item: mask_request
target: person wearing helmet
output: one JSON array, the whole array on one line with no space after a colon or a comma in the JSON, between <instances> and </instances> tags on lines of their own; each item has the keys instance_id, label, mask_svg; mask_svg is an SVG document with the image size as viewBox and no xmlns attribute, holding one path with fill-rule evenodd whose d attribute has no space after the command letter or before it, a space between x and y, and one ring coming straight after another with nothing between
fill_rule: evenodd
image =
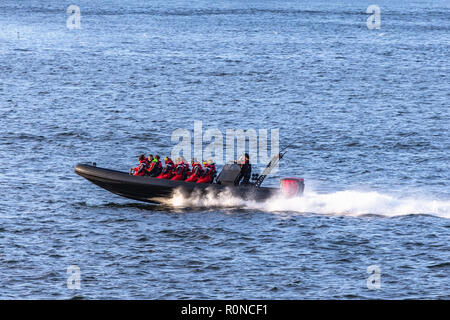
<instances>
[{"instance_id":1,"label":"person wearing helmet","mask_svg":"<svg viewBox=\"0 0 450 320\"><path fill-rule=\"evenodd\" d=\"M197 181L197 183L211 183L213 182L216 175L216 169L215 164L212 159L209 159L208 162L204 162L205 169L204 170L202 173L202 174Z\"/></svg>"},{"instance_id":2,"label":"person wearing helmet","mask_svg":"<svg viewBox=\"0 0 450 320\"><path fill-rule=\"evenodd\" d=\"M189 182L196 182L199 178L201 175L203 171L201 164L201 163L194 158L191 161L192 168L192 172L190 172L188 178L184 181Z\"/></svg>"},{"instance_id":3,"label":"person wearing helmet","mask_svg":"<svg viewBox=\"0 0 450 320\"><path fill-rule=\"evenodd\" d=\"M173 162L169 157L165 157L164 159L165 163L165 166L161 173L157 176L157 178L164 179L171 179L173 175L173 171L174 167L175 166Z\"/></svg>"},{"instance_id":4,"label":"person wearing helmet","mask_svg":"<svg viewBox=\"0 0 450 320\"><path fill-rule=\"evenodd\" d=\"M131 168L130 170L130 174L132 174L135 176L143 176L146 174L147 164L147 160L143 153L138 157L139 165L135 168Z\"/></svg>"},{"instance_id":5,"label":"person wearing helmet","mask_svg":"<svg viewBox=\"0 0 450 320\"><path fill-rule=\"evenodd\" d=\"M245 153L242 160L239 164L241 166L241 170L239 175L237 179L237 183L238 185L240 181L240 185L246 185L250 184L251 172L251 166L250 162L249 155L248 153Z\"/></svg>"}]
</instances>

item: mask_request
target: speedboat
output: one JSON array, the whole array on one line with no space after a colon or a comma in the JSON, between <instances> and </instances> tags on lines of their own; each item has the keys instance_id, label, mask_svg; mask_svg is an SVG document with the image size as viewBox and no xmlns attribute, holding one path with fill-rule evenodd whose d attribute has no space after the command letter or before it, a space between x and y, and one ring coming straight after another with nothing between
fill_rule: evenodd
<instances>
[{"instance_id":1,"label":"speedboat","mask_svg":"<svg viewBox=\"0 0 450 320\"><path fill-rule=\"evenodd\" d=\"M100 187L105 189L117 195L135 200L153 203L161 203L170 198L176 190L188 197L193 194L200 195L205 195L211 192L218 194L224 191L230 192L233 196L248 200L263 201L277 194L282 194L289 197L302 195L304 190L304 180L300 178L284 178L280 179L280 188L268 187L260 187L265 178L278 163L284 154L280 153L271 160L261 175L253 175L252 183L245 185L238 185L237 179L240 173L241 167L234 163L226 164L213 183L204 183L188 182L181 180L174 180L162 179L146 176L135 176L128 173L105 168L97 167L95 163L91 164L77 164L74 169L74 172Z\"/></svg>"}]
</instances>

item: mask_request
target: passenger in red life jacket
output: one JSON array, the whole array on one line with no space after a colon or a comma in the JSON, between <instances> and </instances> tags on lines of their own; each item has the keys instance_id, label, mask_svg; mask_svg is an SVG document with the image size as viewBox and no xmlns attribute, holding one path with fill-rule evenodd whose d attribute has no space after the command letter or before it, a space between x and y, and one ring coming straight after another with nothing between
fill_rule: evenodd
<instances>
[{"instance_id":1,"label":"passenger in red life jacket","mask_svg":"<svg viewBox=\"0 0 450 320\"><path fill-rule=\"evenodd\" d=\"M212 183L216 175L216 172L215 163L213 163L212 159L209 159L207 163L205 161L204 164L205 168L202 174L196 182L199 183Z\"/></svg>"},{"instance_id":2,"label":"passenger in red life jacket","mask_svg":"<svg viewBox=\"0 0 450 320\"><path fill-rule=\"evenodd\" d=\"M170 158L166 157L165 156L164 162L165 160L165 166L160 175L157 176L157 178L164 179L171 179L173 175L174 164L172 160Z\"/></svg>"},{"instance_id":3,"label":"passenger in red life jacket","mask_svg":"<svg viewBox=\"0 0 450 320\"><path fill-rule=\"evenodd\" d=\"M189 177L184 181L188 182L196 182L202 174L203 170L200 162L193 158L191 161L192 168L192 172L189 173Z\"/></svg>"},{"instance_id":4,"label":"passenger in red life jacket","mask_svg":"<svg viewBox=\"0 0 450 320\"><path fill-rule=\"evenodd\" d=\"M142 154L138 156L139 165L135 168L131 168L130 170L130 174L132 174L135 176L144 176L146 173L147 165L147 161L146 157Z\"/></svg>"},{"instance_id":5,"label":"passenger in red life jacket","mask_svg":"<svg viewBox=\"0 0 450 320\"><path fill-rule=\"evenodd\" d=\"M181 157L184 165L185 167L185 180L186 178L190 172L190 168L188 160L187 162L184 157Z\"/></svg>"},{"instance_id":6,"label":"passenger in red life jacket","mask_svg":"<svg viewBox=\"0 0 450 320\"><path fill-rule=\"evenodd\" d=\"M161 173L162 169L162 164L161 164L159 155L157 155L153 158L152 156L152 160L147 170L147 174L152 177L156 177ZM149 158L150 160L150 157Z\"/></svg>"},{"instance_id":7,"label":"passenger in red life jacket","mask_svg":"<svg viewBox=\"0 0 450 320\"><path fill-rule=\"evenodd\" d=\"M175 174L173 178L170 180L185 180L187 175L187 173L189 170L189 166L186 162L184 158L185 157L180 157L179 159L178 157L175 167L175 171L174 169Z\"/></svg>"},{"instance_id":8,"label":"passenger in red life jacket","mask_svg":"<svg viewBox=\"0 0 450 320\"><path fill-rule=\"evenodd\" d=\"M153 155L149 155L148 157L144 157L144 159L146 166L146 173L145 171L146 175L148 171L149 166L150 168L151 162L153 159Z\"/></svg>"}]
</instances>

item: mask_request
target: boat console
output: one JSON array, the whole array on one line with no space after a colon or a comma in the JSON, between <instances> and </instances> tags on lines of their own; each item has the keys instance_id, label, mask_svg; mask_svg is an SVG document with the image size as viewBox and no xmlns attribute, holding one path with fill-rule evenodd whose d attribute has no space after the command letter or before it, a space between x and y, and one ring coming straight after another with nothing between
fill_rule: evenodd
<instances>
[{"instance_id":1,"label":"boat console","mask_svg":"<svg viewBox=\"0 0 450 320\"><path fill-rule=\"evenodd\" d=\"M233 163L230 163L225 165L220 173L216 179L216 183L218 184L227 185L238 185L238 178L241 171L241 167L237 164Z\"/></svg>"}]
</instances>

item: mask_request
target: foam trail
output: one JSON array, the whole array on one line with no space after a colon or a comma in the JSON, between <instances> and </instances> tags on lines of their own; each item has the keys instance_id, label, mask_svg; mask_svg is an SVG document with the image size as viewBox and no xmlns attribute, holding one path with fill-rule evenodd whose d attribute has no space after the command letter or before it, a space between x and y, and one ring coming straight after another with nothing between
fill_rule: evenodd
<instances>
[{"instance_id":1,"label":"foam trail","mask_svg":"<svg viewBox=\"0 0 450 320\"><path fill-rule=\"evenodd\" d=\"M446 218L450 218L450 201L409 198L402 198L380 193L374 191L368 192L348 190L325 194L321 194L313 192L306 192L304 196L300 197L287 199L283 197L276 197L264 203L263 208L268 211L280 211L303 212L336 215L340 215L357 216L367 214L376 214L386 216L394 216L414 214L430 214Z\"/></svg>"},{"instance_id":2,"label":"foam trail","mask_svg":"<svg viewBox=\"0 0 450 320\"><path fill-rule=\"evenodd\" d=\"M313 213L331 215L335 215L358 216L368 214L374 214L391 217L395 216L415 214L430 214L445 218L450 218L450 201L399 197L380 193L373 191L368 192L364 191L348 190L322 194L312 191L305 192L302 197L286 198L282 196L276 196L264 202L246 201L234 196L228 191L224 191L218 194L209 191L206 195L195 194L187 198L179 192L175 192L173 196L168 202L168 204L176 207L211 207L234 208L255 209L270 212L284 212Z\"/></svg>"}]
</instances>

